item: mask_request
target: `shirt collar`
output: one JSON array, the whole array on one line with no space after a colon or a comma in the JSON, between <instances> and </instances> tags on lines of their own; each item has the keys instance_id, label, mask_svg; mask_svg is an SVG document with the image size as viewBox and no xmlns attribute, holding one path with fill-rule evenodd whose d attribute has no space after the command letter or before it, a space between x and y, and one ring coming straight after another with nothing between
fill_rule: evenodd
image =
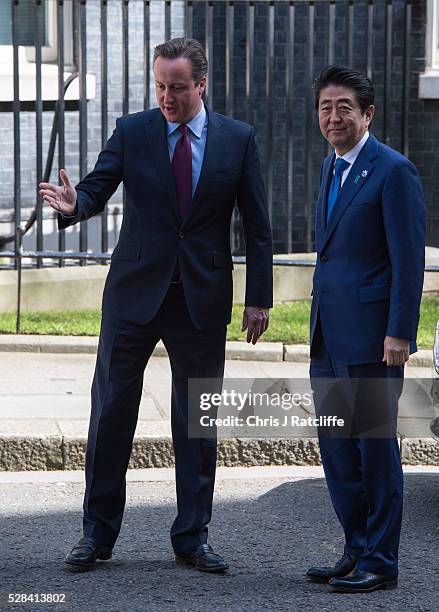
<instances>
[{"instance_id":1,"label":"shirt collar","mask_svg":"<svg viewBox=\"0 0 439 612\"><path fill-rule=\"evenodd\" d=\"M369 136L369 131L366 131L360 141L350 150L346 153L340 157L336 152L336 159L341 157L347 162L351 165L354 163L357 157L367 140Z\"/></svg>"},{"instance_id":2,"label":"shirt collar","mask_svg":"<svg viewBox=\"0 0 439 612\"><path fill-rule=\"evenodd\" d=\"M186 124L195 136L200 139L206 122L206 110L203 102L202 101L200 110L198 113L191 121ZM167 132L168 136L173 133L180 127L181 123L172 123L167 121Z\"/></svg>"}]
</instances>

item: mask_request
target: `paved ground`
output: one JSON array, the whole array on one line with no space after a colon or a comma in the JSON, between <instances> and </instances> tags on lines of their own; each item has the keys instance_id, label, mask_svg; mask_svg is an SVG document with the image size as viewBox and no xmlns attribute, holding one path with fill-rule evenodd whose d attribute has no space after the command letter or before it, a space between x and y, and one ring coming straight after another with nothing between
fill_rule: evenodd
<instances>
[{"instance_id":1,"label":"paved ground","mask_svg":"<svg viewBox=\"0 0 439 612\"><path fill-rule=\"evenodd\" d=\"M96 356L88 354L57 354L0 352L0 433L25 433L31 420L32 430L49 434L74 431L76 436L87 436L90 407L90 390ZM143 393L139 414L138 433L152 429L162 435L170 434L169 414L171 379L169 360L165 357L151 357L145 372ZM231 379L253 378L258 379L297 379L308 380L309 363L249 361L227 360L224 377ZM401 433L407 437L430 437L429 423L437 414L437 407L431 406L418 411L411 402L409 406L400 406ZM420 381L430 379L432 375L432 368L407 367L405 376L416 378ZM308 414L299 408L298 412L302 417Z\"/></svg>"},{"instance_id":2,"label":"paved ground","mask_svg":"<svg viewBox=\"0 0 439 612\"><path fill-rule=\"evenodd\" d=\"M90 388L96 359L96 355L84 354L0 353L1 372L0 387L0 418L28 418L37 416L41 418L66 418L71 417L88 419L90 406ZM146 367L140 415L140 419L159 420L168 418L171 386L171 375L168 357L152 357ZM251 377L258 378L300 377L307 378L309 365L305 363L242 361L226 361L225 376L231 378Z\"/></svg>"},{"instance_id":3,"label":"paved ground","mask_svg":"<svg viewBox=\"0 0 439 612\"><path fill-rule=\"evenodd\" d=\"M63 563L63 557L79 535L83 486L81 473L0 473L0 570L1 612L14 609L88 611L211 611L330 611L373 610L423 612L439 610L438 540L439 536L439 469L422 468L406 473L405 509L400 562L400 587L394 591L362 595L333 594L325 586L307 582L302 575L311 562L333 562L342 548L341 533L330 503L320 468L224 468L219 471L210 541L230 562L230 572L224 576L206 575L175 565L167 533L174 515L174 486L171 470L134 471L129 473L128 504L121 533L112 561L99 564L94 572L72 573ZM6 604L7 593L64 593L66 601L64 605Z\"/></svg>"}]
</instances>

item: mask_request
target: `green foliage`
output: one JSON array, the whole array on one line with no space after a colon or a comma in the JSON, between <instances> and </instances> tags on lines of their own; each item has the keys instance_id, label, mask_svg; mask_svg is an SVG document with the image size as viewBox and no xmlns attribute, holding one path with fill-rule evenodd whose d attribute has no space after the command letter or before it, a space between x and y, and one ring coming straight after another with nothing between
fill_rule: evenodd
<instances>
[{"instance_id":1,"label":"green foliage","mask_svg":"<svg viewBox=\"0 0 439 612\"><path fill-rule=\"evenodd\" d=\"M437 321L439 320L439 294L435 294L423 298L421 305L420 321L418 331L417 343L419 348L432 348L433 344Z\"/></svg>"},{"instance_id":2,"label":"green foliage","mask_svg":"<svg viewBox=\"0 0 439 612\"><path fill-rule=\"evenodd\" d=\"M21 333L26 334L57 335L94 336L99 334L101 313L97 310L80 310L76 311L56 311L34 312L23 312L21 318ZM16 317L15 313L0 313L0 333L15 333L16 325Z\"/></svg>"},{"instance_id":3,"label":"green foliage","mask_svg":"<svg viewBox=\"0 0 439 612\"><path fill-rule=\"evenodd\" d=\"M101 312L97 310L30 312L22 313L21 330L23 334L93 336L99 334ZM277 304L270 312L270 325L262 340L283 342L289 344L309 342L309 322L310 300ZM418 336L418 342L419 348L432 348L436 323L439 319L439 295L435 294L423 298L421 306L421 315ZM241 332L243 305L233 305L232 321L228 328L228 340L245 340L245 333ZM11 334L15 333L15 313L0 313L0 333Z\"/></svg>"},{"instance_id":4,"label":"green foliage","mask_svg":"<svg viewBox=\"0 0 439 612\"><path fill-rule=\"evenodd\" d=\"M265 341L277 341L289 344L305 344L309 342L309 326L310 304L309 300L300 301L278 304L270 312L269 328L261 338ZM228 340L243 340L245 337L245 333L241 332L243 307L242 305L233 305L232 321L228 328Z\"/></svg>"}]
</instances>

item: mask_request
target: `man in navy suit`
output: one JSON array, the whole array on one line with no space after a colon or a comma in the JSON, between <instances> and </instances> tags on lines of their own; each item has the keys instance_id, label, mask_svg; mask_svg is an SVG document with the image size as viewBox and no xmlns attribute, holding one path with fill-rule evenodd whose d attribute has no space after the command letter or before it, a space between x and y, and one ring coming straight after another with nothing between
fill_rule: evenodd
<instances>
[{"instance_id":1,"label":"man in navy suit","mask_svg":"<svg viewBox=\"0 0 439 612\"><path fill-rule=\"evenodd\" d=\"M416 338L423 281L425 230L425 208L421 184L416 168L402 155L377 140L368 129L374 115L374 89L370 80L362 74L344 67L330 66L323 69L315 83L315 99L321 132L334 149L322 163L320 189L316 212L317 262L313 282L313 298L311 316L311 355L310 376L315 395L316 410L323 414L341 402L347 386L351 393L347 414L351 411L355 433L355 422L366 422L372 413L395 425L398 399L402 386L405 362L416 349ZM403 477L396 435L375 436L366 428L357 435L326 434L321 427L319 431L321 457L332 502L345 534L344 554L333 567L313 567L306 573L311 579L329 583L334 590L364 592L397 586L399 541L402 515ZM373 380L384 381L390 392L373 396ZM334 378L339 379L339 392L334 395ZM356 394L359 388L363 389L362 395ZM386 403L377 405L384 398Z\"/></svg>"},{"instance_id":2,"label":"man in navy suit","mask_svg":"<svg viewBox=\"0 0 439 612\"><path fill-rule=\"evenodd\" d=\"M190 439L188 432L188 407L188 378L223 379L226 327L231 318L233 265L230 249L230 224L235 202L242 216L246 245L246 292L242 331L247 330L247 341L255 344L268 325L268 310L272 305L272 243L263 182L252 126L208 110L201 99L206 86L207 60L201 44L192 39L175 39L155 47L154 72L158 108L121 117L91 173L74 188L64 170L60 170L63 186L41 184L41 195L59 214L60 229L99 214L122 181L126 191L126 203L119 240L114 250L103 296L102 321L95 374L92 387L92 406L86 458L86 488L84 502L83 536L65 560L75 567L91 567L97 559L109 559L120 529L125 502L126 477L141 395L144 369L158 341L162 339L170 357L172 373L171 420L175 459L178 514L171 528L171 539L177 561L207 572L223 572L228 563L207 544L207 526L211 517L216 461L216 439Z\"/></svg>"}]
</instances>

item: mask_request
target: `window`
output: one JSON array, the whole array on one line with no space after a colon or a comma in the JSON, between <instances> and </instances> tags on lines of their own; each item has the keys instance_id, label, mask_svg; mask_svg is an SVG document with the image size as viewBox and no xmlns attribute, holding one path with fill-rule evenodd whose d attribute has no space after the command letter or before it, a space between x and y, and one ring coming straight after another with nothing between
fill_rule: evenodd
<instances>
[{"instance_id":1,"label":"window","mask_svg":"<svg viewBox=\"0 0 439 612\"><path fill-rule=\"evenodd\" d=\"M31 0L22 0L17 8L17 13L19 25L18 32L18 37L19 45L24 46L30 46L34 44L36 27L35 22L34 13L32 9L36 4ZM3 2L0 6L0 45L12 45L12 9L11 2ZM48 4L47 0L43 0L43 46L48 46Z\"/></svg>"},{"instance_id":2,"label":"window","mask_svg":"<svg viewBox=\"0 0 439 612\"><path fill-rule=\"evenodd\" d=\"M419 75L419 97L429 99L439 99L439 0L427 0L426 40L426 65L425 72Z\"/></svg>"},{"instance_id":3,"label":"window","mask_svg":"<svg viewBox=\"0 0 439 612\"><path fill-rule=\"evenodd\" d=\"M17 6L18 32L19 80L19 93L21 101L31 103L36 100L36 66L35 39L36 23L35 0L20 0ZM52 0L42 0L42 7L43 19L41 56L42 60L41 70L42 74L42 100L47 101L55 101L58 97L58 81L57 14L58 2ZM12 15L11 0L0 0L0 110L10 110L14 95L13 76ZM64 80L75 70L73 58L73 14L74 0L64 0L63 5L64 53ZM66 94L66 100L79 100L79 84L76 79ZM93 75L87 75L87 98L93 98L95 94L95 80Z\"/></svg>"},{"instance_id":4,"label":"window","mask_svg":"<svg viewBox=\"0 0 439 612\"><path fill-rule=\"evenodd\" d=\"M35 0L20 0L17 8L18 30L18 45L23 48L25 60L29 62L35 62L35 38L36 30L35 7ZM42 0L43 23L42 34L42 63L57 63L57 3L52 0ZM12 49L12 9L10 0L0 0L0 64L10 61ZM64 37L65 54L64 61L67 67L73 65L73 41L72 8L73 0L65 0L63 13L64 17Z\"/></svg>"}]
</instances>

